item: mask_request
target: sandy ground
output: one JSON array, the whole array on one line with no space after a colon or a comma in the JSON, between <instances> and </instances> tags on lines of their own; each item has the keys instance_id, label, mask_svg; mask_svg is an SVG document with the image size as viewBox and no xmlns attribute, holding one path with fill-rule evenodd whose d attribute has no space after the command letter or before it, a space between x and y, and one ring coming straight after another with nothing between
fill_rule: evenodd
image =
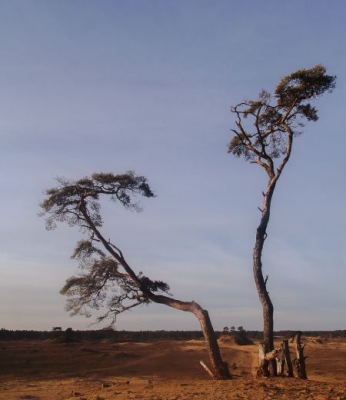
<instances>
[{"instance_id":1,"label":"sandy ground","mask_svg":"<svg viewBox=\"0 0 346 400\"><path fill-rule=\"evenodd\" d=\"M112 343L108 341L64 344L50 341L34 342L30 341L8 342L0 342L0 399L31 400L76 399L83 400L134 399L160 400L203 399L245 399L266 400L273 399L346 400L346 340L331 340L321 343L310 338L306 347L308 380L304 381L294 378L284 378L256 379L255 374L257 362L257 345L249 346L238 346L229 341L221 340L220 344L224 359L229 363L234 378L230 381L212 381L198 363L201 359L208 363L203 341L158 341L138 343Z\"/></svg>"}]
</instances>

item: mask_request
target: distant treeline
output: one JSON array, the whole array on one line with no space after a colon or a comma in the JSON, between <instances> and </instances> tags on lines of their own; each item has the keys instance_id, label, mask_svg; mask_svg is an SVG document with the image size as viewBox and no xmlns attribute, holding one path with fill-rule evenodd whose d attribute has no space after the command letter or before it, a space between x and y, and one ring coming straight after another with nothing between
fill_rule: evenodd
<instances>
[{"instance_id":1,"label":"distant treeline","mask_svg":"<svg viewBox=\"0 0 346 400\"><path fill-rule=\"evenodd\" d=\"M108 339L116 342L123 341L143 341L163 339L189 340L194 339L202 339L203 335L201 331L120 331L109 329L80 331L78 330L75 331L70 328L63 330L56 329L49 331L19 330L9 330L2 328L0 331L0 340L47 340L70 341L77 341L100 340Z\"/></svg>"},{"instance_id":2,"label":"distant treeline","mask_svg":"<svg viewBox=\"0 0 346 400\"><path fill-rule=\"evenodd\" d=\"M70 342L77 341L101 340L107 339L115 342L124 341L145 341L165 339L174 340L180 340L203 339L203 335L201 331L167 331L163 330L155 331L119 331L111 329L76 331L70 328L63 330L60 328L55 328L50 331L18 330L10 330L3 328L0 331L0 341L13 340L53 340ZM302 336L311 337L322 337L326 339L331 338L346 338L346 330L336 330L334 331L304 331ZM246 331L246 337L259 341L262 337L262 331ZM284 330L275 332L276 336L289 338L294 336L295 331ZM217 332L217 336L224 335L236 335L240 333L236 331L231 332Z\"/></svg>"}]
</instances>

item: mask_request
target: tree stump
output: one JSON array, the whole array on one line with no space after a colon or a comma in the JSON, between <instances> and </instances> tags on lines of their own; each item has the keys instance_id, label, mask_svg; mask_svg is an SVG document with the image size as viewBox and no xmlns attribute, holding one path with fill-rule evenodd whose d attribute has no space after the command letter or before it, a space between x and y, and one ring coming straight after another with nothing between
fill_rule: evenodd
<instances>
[{"instance_id":1,"label":"tree stump","mask_svg":"<svg viewBox=\"0 0 346 400\"><path fill-rule=\"evenodd\" d=\"M284 376L284 372L285 356L283 346L281 346L281 347L278 351L276 358L277 374L279 376Z\"/></svg>"},{"instance_id":2,"label":"tree stump","mask_svg":"<svg viewBox=\"0 0 346 400\"><path fill-rule=\"evenodd\" d=\"M259 346L259 366L257 372L257 377L268 377L269 375L269 371L268 366L269 368L269 362L267 358L266 357L266 344L264 343L260 343Z\"/></svg>"},{"instance_id":3,"label":"tree stump","mask_svg":"<svg viewBox=\"0 0 346 400\"><path fill-rule=\"evenodd\" d=\"M289 346L288 339L284 339L283 342L282 346L284 354L284 358L287 366L288 372L288 377L294 377L293 371L293 367L291 359Z\"/></svg>"},{"instance_id":4,"label":"tree stump","mask_svg":"<svg viewBox=\"0 0 346 400\"><path fill-rule=\"evenodd\" d=\"M296 358L294 361L295 366L297 371L297 374L300 379L307 379L307 377L305 363L306 356L304 356L304 349L306 345L302 345L301 342L301 336L302 332L298 331L295 335L293 341L295 347L296 353Z\"/></svg>"}]
</instances>

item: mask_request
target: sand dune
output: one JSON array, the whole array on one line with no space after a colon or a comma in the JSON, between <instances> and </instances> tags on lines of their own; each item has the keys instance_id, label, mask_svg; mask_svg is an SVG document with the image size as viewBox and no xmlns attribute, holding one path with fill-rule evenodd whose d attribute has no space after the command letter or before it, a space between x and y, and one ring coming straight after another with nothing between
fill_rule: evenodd
<instances>
[{"instance_id":1,"label":"sand dune","mask_svg":"<svg viewBox=\"0 0 346 400\"><path fill-rule=\"evenodd\" d=\"M75 399L95 400L122 399L150 399L154 400L167 399L173 400L192 399L303 399L315 400L330 399L346 400L346 340L331 340L324 343L309 339L306 348L308 381L290 378L255 379L255 373L257 362L257 345L239 346L229 341L221 340L220 345L224 359L228 361L234 377L231 381L211 381L199 364L200 360L208 361L203 342L198 340L185 341L165 340L136 343L112 343L108 341L63 344L52 341L9 341L0 343L0 399L32 400Z\"/></svg>"}]
</instances>

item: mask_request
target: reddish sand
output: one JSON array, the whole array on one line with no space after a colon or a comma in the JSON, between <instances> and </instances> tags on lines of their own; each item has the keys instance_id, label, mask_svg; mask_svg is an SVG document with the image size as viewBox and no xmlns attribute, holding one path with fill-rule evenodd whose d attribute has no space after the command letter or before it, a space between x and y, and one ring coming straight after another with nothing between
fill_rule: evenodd
<instances>
[{"instance_id":1,"label":"reddish sand","mask_svg":"<svg viewBox=\"0 0 346 400\"><path fill-rule=\"evenodd\" d=\"M234 378L229 381L212 381L199 364L199 360L209 361L202 341L157 341L137 343L86 342L66 344L49 341L18 341L0 342L0 400L33 400L74 399L97 400L120 399L174 400L191 399L243 399L266 400L273 399L346 400L346 340L330 340L323 343L309 338L306 349L308 380L304 381L294 378L255 379L257 360L257 345L239 346L228 340L219 340L223 356L230 366Z\"/></svg>"}]
</instances>

